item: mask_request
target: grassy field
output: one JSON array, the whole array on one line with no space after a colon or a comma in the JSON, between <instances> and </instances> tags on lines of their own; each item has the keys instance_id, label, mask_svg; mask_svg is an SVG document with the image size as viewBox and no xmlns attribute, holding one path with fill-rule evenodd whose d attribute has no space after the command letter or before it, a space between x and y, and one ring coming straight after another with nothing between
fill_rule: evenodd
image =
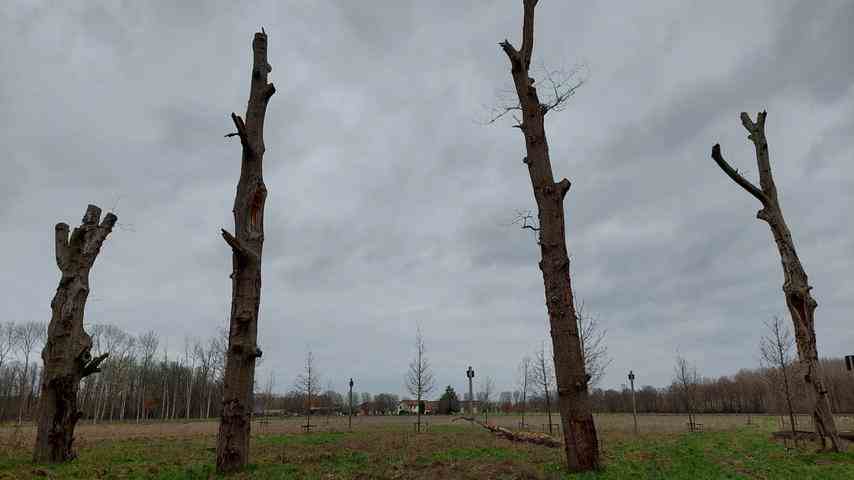
<instances>
[{"instance_id":1,"label":"grassy field","mask_svg":"<svg viewBox=\"0 0 854 480\"><path fill-rule=\"evenodd\" d=\"M854 479L854 452L840 454L816 453L816 444L790 449L770 439L770 432L779 428L777 417L757 416L750 418L736 415L700 416L705 432L685 433L685 417L673 415L640 416L641 436L632 435L631 415L602 415L597 417L606 467L599 473L573 476L563 470L562 450L516 444L496 438L480 427L454 422L448 417L429 417L429 431L417 435L412 432L412 417L356 417L352 434L345 431L347 418L317 419L319 431L309 434L299 433L300 419L273 420L266 424L253 425L252 465L247 471L229 478L249 479L311 478L318 479L348 478L431 479L454 478L489 479L535 479L568 478L591 479L716 479L723 478L800 479ZM33 465L29 460L32 429L0 428L0 479L54 478L59 479L200 479L217 478L213 471L216 422L80 425L78 436L79 459L62 466ZM516 417L494 417L489 420L512 427L518 421ZM533 417L529 421L541 429L547 423L543 417ZM840 417L843 428L850 429L854 420Z\"/></svg>"}]
</instances>

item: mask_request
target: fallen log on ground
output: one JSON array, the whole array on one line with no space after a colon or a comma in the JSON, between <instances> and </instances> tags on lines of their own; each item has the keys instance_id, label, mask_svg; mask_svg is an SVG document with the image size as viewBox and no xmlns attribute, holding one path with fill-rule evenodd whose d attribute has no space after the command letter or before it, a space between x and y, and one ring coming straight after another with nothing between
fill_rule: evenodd
<instances>
[{"instance_id":1,"label":"fallen log on ground","mask_svg":"<svg viewBox=\"0 0 854 480\"><path fill-rule=\"evenodd\" d=\"M813 431L796 430L796 435L798 439L814 440L818 440L819 438L817 433ZM791 430L785 431L778 431L771 433L774 438L790 439L793 437ZM841 438L850 441L854 441L854 432L839 431L837 435Z\"/></svg>"},{"instance_id":2,"label":"fallen log on ground","mask_svg":"<svg viewBox=\"0 0 854 480\"><path fill-rule=\"evenodd\" d=\"M562 447L562 443L556 439L543 433L518 431L520 432L515 432L503 427L488 424L471 417L457 417L452 421L465 420L477 424L493 433L497 436L514 442L529 443L554 448Z\"/></svg>"}]
</instances>

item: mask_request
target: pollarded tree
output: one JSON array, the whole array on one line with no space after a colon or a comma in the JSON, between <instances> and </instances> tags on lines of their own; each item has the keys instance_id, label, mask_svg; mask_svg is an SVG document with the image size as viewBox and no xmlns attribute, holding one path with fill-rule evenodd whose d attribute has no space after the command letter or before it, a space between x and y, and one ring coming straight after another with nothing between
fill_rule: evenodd
<instances>
[{"instance_id":1,"label":"pollarded tree","mask_svg":"<svg viewBox=\"0 0 854 480\"><path fill-rule=\"evenodd\" d=\"M519 104L515 108L521 113L518 127L524 135L527 155L523 161L527 166L538 210L539 226L539 244L542 258L539 265L543 275L546 302L550 321L558 397L564 436L564 447L569 469L573 471L585 471L598 469L600 465L597 437L588 390L589 376L585 371L582 347L579 336L576 311L573 302L568 255L566 245L563 200L570 187L570 180L564 179L555 183L544 126L544 115L561 107L573 92L574 88L560 89L553 83L555 94L553 101L542 103L538 95L536 83L529 73L534 41L534 17L537 0L523 0L522 46L518 51L507 39L500 44L510 62L513 80Z\"/></svg>"},{"instance_id":2,"label":"pollarded tree","mask_svg":"<svg viewBox=\"0 0 854 480\"><path fill-rule=\"evenodd\" d=\"M783 290L787 306L793 323L799 358L804 371L804 380L811 389L812 413L816 429L824 444L826 439L830 439L832 451L840 452L841 447L837 429L832 413L827 389L820 365L814 325L814 314L817 304L812 295L807 275L796 252L791 233L784 219L771 169L768 145L765 132L766 111L758 112L755 123L745 111L740 116L742 124L749 134L748 138L754 143L759 174L760 187L754 185L726 162L722 155L719 143L712 147L712 157L721 169L737 184L760 201L762 207L755 216L768 224L780 255L784 276Z\"/></svg>"},{"instance_id":3,"label":"pollarded tree","mask_svg":"<svg viewBox=\"0 0 854 480\"><path fill-rule=\"evenodd\" d=\"M80 382L83 378L100 371L99 366L108 357L107 353L91 358L92 340L83 328L84 310L89 291L89 274L104 242L117 221L117 216L109 212L101 221L101 209L93 205L89 205L79 227L75 228L69 238L69 226L63 222L55 226L55 245L57 265L61 272L61 279L51 304L52 313L46 342L42 351L43 367L37 435L33 455L34 461L57 463L74 459L73 444L75 426L82 414L78 409L78 394Z\"/></svg>"},{"instance_id":4,"label":"pollarded tree","mask_svg":"<svg viewBox=\"0 0 854 480\"><path fill-rule=\"evenodd\" d=\"M256 359L262 355L257 343L257 326L261 287L261 263L264 238L264 209L267 192L262 173L262 162L265 151L263 128L268 101L275 92L274 84L266 82L271 68L267 60L267 35L263 30L254 34L250 92L245 121L235 114L230 115L238 132L228 135L239 137L242 148L241 169L233 209L235 228L234 236L223 228L221 234L232 250L232 299L221 414L217 443L217 471L221 473L239 470L248 464L254 374Z\"/></svg>"}]
</instances>

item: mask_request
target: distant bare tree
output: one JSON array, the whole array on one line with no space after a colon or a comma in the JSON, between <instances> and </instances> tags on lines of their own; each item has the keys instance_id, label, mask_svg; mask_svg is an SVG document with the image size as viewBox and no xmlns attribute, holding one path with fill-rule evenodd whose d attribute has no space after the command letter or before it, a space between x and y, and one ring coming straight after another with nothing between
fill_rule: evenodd
<instances>
[{"instance_id":1,"label":"distant bare tree","mask_svg":"<svg viewBox=\"0 0 854 480\"><path fill-rule=\"evenodd\" d=\"M485 422L488 422L488 413L492 406L492 399L495 393L495 384L493 378L490 376L486 376L480 385L477 394L478 400L481 404Z\"/></svg>"},{"instance_id":2,"label":"distant bare tree","mask_svg":"<svg viewBox=\"0 0 854 480\"><path fill-rule=\"evenodd\" d=\"M589 383L591 387L596 386L601 380L612 361L608 354L608 350L605 341L607 333L606 329L601 328L598 316L585 312L585 305L583 301L577 306L577 314L578 330L582 347L585 369L590 378Z\"/></svg>"},{"instance_id":3,"label":"distant bare tree","mask_svg":"<svg viewBox=\"0 0 854 480\"><path fill-rule=\"evenodd\" d=\"M275 383L274 372L272 367L269 372L268 378L265 385L263 393L264 397L264 414L267 415L269 410L271 406L271 402L273 397L273 391Z\"/></svg>"},{"instance_id":4,"label":"distant bare tree","mask_svg":"<svg viewBox=\"0 0 854 480\"><path fill-rule=\"evenodd\" d=\"M4 382L3 374L5 373L4 368L11 353L15 347L16 343L16 331L15 324L10 321L5 323L0 323L0 397L8 396L4 387L11 389L14 379L10 374L9 380ZM0 422L4 421L5 409L5 402L0 402Z\"/></svg>"},{"instance_id":5,"label":"distant bare tree","mask_svg":"<svg viewBox=\"0 0 854 480\"><path fill-rule=\"evenodd\" d=\"M321 382L320 375L316 366L314 356L310 349L306 355L305 363L303 372L297 376L294 386L295 390L303 397L306 408L306 422L307 431L310 431L313 400L321 392Z\"/></svg>"},{"instance_id":6,"label":"distant bare tree","mask_svg":"<svg viewBox=\"0 0 854 480\"><path fill-rule=\"evenodd\" d=\"M24 360L23 365L23 372L20 379L19 395L20 395L19 405L18 424L22 423L25 410L27 410L32 396L32 384L30 381L30 356L38 344L43 342L46 331L44 323L36 322L25 322L27 323L17 325L15 329L15 334L17 341L17 346Z\"/></svg>"},{"instance_id":7,"label":"distant bare tree","mask_svg":"<svg viewBox=\"0 0 854 480\"><path fill-rule=\"evenodd\" d=\"M535 358L532 367L532 379L539 393L544 396L548 418L548 429L550 434L553 434L552 420L551 395L552 387L554 383L554 373L552 369L550 356L547 352L545 342L541 342L541 347L535 354Z\"/></svg>"},{"instance_id":8,"label":"distant bare tree","mask_svg":"<svg viewBox=\"0 0 854 480\"><path fill-rule=\"evenodd\" d=\"M765 321L767 332L760 340L760 348L761 360L767 370L772 386L783 394L790 421L792 437L796 442L796 422L792 399L791 382L793 355L793 350L795 346L795 342L789 330L781 321L779 317L775 316L772 321Z\"/></svg>"},{"instance_id":9,"label":"distant bare tree","mask_svg":"<svg viewBox=\"0 0 854 480\"><path fill-rule=\"evenodd\" d=\"M521 408L520 411L521 416L520 421L520 427L525 428L525 413L527 406L527 397L533 371L531 358L527 355L522 358L517 370L517 383L519 387L520 398L519 403Z\"/></svg>"},{"instance_id":10,"label":"distant bare tree","mask_svg":"<svg viewBox=\"0 0 854 480\"><path fill-rule=\"evenodd\" d=\"M676 360L676 364L674 369L675 381L679 390L682 401L686 409L689 419L689 428L692 433L696 429L695 412L698 392L700 384L700 378L695 365L690 364L683 356L677 355Z\"/></svg>"},{"instance_id":11,"label":"distant bare tree","mask_svg":"<svg viewBox=\"0 0 854 480\"><path fill-rule=\"evenodd\" d=\"M148 416L146 401L146 393L149 387L151 369L159 344L159 336L155 331L151 330L138 336L137 344L139 352L141 356L141 363L138 375L138 386L137 411L136 422L147 420Z\"/></svg>"},{"instance_id":12,"label":"distant bare tree","mask_svg":"<svg viewBox=\"0 0 854 480\"><path fill-rule=\"evenodd\" d=\"M186 403L185 418L189 420L190 416L192 393L195 377L196 362L199 358L199 350L197 349L191 348L192 342L189 338L185 337L184 341L185 349L185 366L189 367L187 371L188 373L186 383Z\"/></svg>"},{"instance_id":13,"label":"distant bare tree","mask_svg":"<svg viewBox=\"0 0 854 480\"><path fill-rule=\"evenodd\" d=\"M206 346L201 341L197 341L194 347L194 353L200 360L200 378L204 388L202 392L206 399L203 404L200 401L200 417L205 418L209 418L210 414L212 391L211 385L215 379L216 365L216 340L212 338Z\"/></svg>"},{"instance_id":14,"label":"distant bare tree","mask_svg":"<svg viewBox=\"0 0 854 480\"><path fill-rule=\"evenodd\" d=\"M0 323L0 368L2 368L10 354L16 345L16 327L14 323L10 322Z\"/></svg>"},{"instance_id":15,"label":"distant bare tree","mask_svg":"<svg viewBox=\"0 0 854 480\"><path fill-rule=\"evenodd\" d=\"M784 275L783 292L793 325L800 361L805 371L804 380L811 388L813 419L823 445L829 438L833 452L841 452L841 446L818 353L813 314L818 304L811 294L812 287L795 249L794 241L783 215L771 169L768 145L765 131L766 111L758 112L755 123L745 111L740 116L742 125L749 133L748 137L754 145L759 174L759 187L754 185L726 162L722 155L719 143L712 147L712 158L717 164L734 182L761 202L762 207L755 216L768 224L780 255Z\"/></svg>"},{"instance_id":16,"label":"distant bare tree","mask_svg":"<svg viewBox=\"0 0 854 480\"><path fill-rule=\"evenodd\" d=\"M220 383L224 381L226 359L229 339L228 341L229 333L228 328L222 327L217 332L217 334L211 340L210 348L214 351L214 361L213 363L215 372L214 375L219 378Z\"/></svg>"},{"instance_id":17,"label":"distant bare tree","mask_svg":"<svg viewBox=\"0 0 854 480\"><path fill-rule=\"evenodd\" d=\"M89 274L105 240L112 230L118 218L112 213L108 213L101 221L101 209L94 205L89 205L79 226L69 235L69 225L59 222L55 227L55 250L56 262L62 276L51 304L52 313L46 342L42 351L43 367L38 426L33 456L34 461L56 463L71 460L75 456L72 448L75 426L80 417L78 406L78 395L81 379L100 371L100 364L108 357L106 353L93 358L91 354L92 342L83 325L85 304L89 294ZM43 327L39 327L35 337L42 336Z\"/></svg>"},{"instance_id":18,"label":"distant bare tree","mask_svg":"<svg viewBox=\"0 0 854 480\"><path fill-rule=\"evenodd\" d=\"M109 357L100 365L101 375L87 377L81 383L86 383L88 388L81 388L80 409L85 412L87 409L87 402L91 394L92 409L95 413L92 417L93 424L98 422L98 410L105 387L106 378L105 371L108 365ZM91 353L96 357L102 353L110 353L102 341L105 324L93 324L90 329L90 335L92 342L92 348Z\"/></svg>"},{"instance_id":19,"label":"distant bare tree","mask_svg":"<svg viewBox=\"0 0 854 480\"><path fill-rule=\"evenodd\" d=\"M416 431L421 432L421 426L422 400L436 387L431 367L426 355L426 351L425 344L420 324L418 323L416 337L416 352L415 357L410 364L406 377L406 387L410 394L416 397L417 407L417 412Z\"/></svg>"},{"instance_id":20,"label":"distant bare tree","mask_svg":"<svg viewBox=\"0 0 854 480\"><path fill-rule=\"evenodd\" d=\"M126 355L122 358L117 371L117 375L122 383L120 399L119 414L119 419L124 421L126 416L127 410L126 406L132 394L133 386L135 380L134 367L137 358L138 348L137 337L126 333L124 342Z\"/></svg>"},{"instance_id":21,"label":"distant bare tree","mask_svg":"<svg viewBox=\"0 0 854 480\"><path fill-rule=\"evenodd\" d=\"M375 396L374 401L375 409L384 415L388 414L396 411L400 401L399 397L397 395L388 393L380 393Z\"/></svg>"}]
</instances>

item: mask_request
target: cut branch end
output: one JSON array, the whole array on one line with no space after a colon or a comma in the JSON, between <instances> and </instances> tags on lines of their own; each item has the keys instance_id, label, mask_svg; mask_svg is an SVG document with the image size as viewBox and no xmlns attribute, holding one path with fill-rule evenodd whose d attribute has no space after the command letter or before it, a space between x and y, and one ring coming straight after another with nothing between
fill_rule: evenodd
<instances>
[{"instance_id":1,"label":"cut branch end","mask_svg":"<svg viewBox=\"0 0 854 480\"><path fill-rule=\"evenodd\" d=\"M558 188L562 199L564 198L567 193L570 189L571 185L571 183L568 179L564 178L558 184Z\"/></svg>"},{"instance_id":2,"label":"cut branch end","mask_svg":"<svg viewBox=\"0 0 854 480\"><path fill-rule=\"evenodd\" d=\"M83 369L80 376L84 378L90 375L101 372L100 365L109 355L109 353L104 353L93 359L83 367Z\"/></svg>"},{"instance_id":3,"label":"cut branch end","mask_svg":"<svg viewBox=\"0 0 854 480\"><path fill-rule=\"evenodd\" d=\"M103 228L112 229L117 221L117 217L113 212L109 212L104 218L100 226Z\"/></svg>"},{"instance_id":4,"label":"cut branch end","mask_svg":"<svg viewBox=\"0 0 854 480\"><path fill-rule=\"evenodd\" d=\"M761 190L746 179L735 169L728 164L721 154L721 149L719 144L715 144L712 149L712 158L718 165L733 181L759 200L764 205L768 205L768 200L766 196Z\"/></svg>"}]
</instances>

